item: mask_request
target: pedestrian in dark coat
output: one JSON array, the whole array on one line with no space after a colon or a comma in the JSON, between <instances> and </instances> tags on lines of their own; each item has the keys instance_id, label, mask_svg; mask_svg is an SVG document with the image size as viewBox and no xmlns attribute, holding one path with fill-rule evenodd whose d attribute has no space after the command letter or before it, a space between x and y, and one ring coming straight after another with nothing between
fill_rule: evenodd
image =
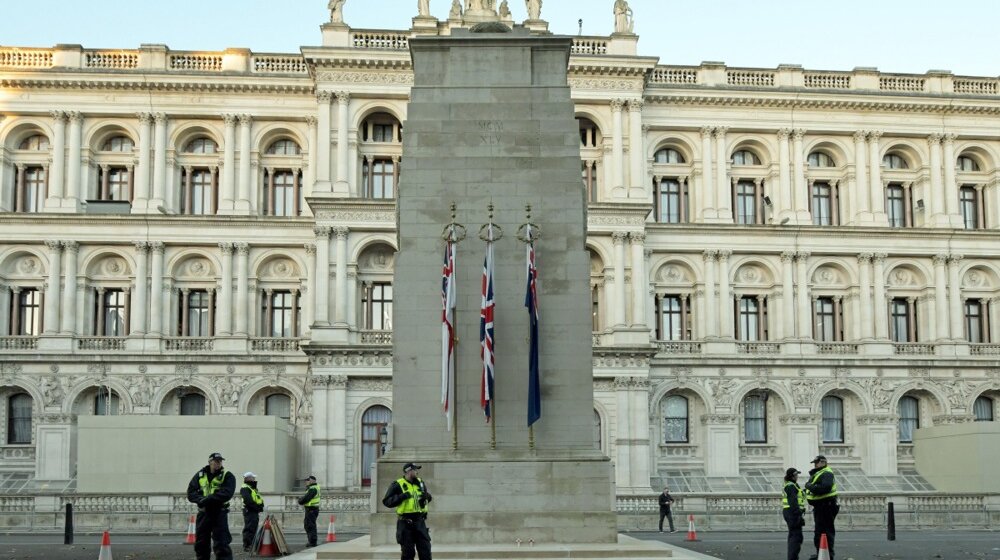
<instances>
[{"instance_id":1,"label":"pedestrian in dark coat","mask_svg":"<svg viewBox=\"0 0 1000 560\"><path fill-rule=\"evenodd\" d=\"M659 508L659 532L663 534L663 522L665 517L668 521L670 533L676 532L671 511L671 506L674 501L669 492L669 487L665 486L663 492L658 496Z\"/></svg>"}]
</instances>

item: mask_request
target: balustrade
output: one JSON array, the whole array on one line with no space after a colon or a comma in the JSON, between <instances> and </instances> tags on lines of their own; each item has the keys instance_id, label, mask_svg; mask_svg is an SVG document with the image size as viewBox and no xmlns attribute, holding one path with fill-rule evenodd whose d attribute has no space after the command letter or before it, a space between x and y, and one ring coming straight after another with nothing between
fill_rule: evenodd
<instances>
[{"instance_id":1,"label":"balustrade","mask_svg":"<svg viewBox=\"0 0 1000 560\"><path fill-rule=\"evenodd\" d=\"M955 78L953 81L953 89L955 93L979 95L997 95L1000 91L1000 81L993 79L961 78Z\"/></svg>"},{"instance_id":2,"label":"balustrade","mask_svg":"<svg viewBox=\"0 0 1000 560\"><path fill-rule=\"evenodd\" d=\"M977 356L993 356L1000 355L1000 344L972 344L970 347L970 355Z\"/></svg>"},{"instance_id":3,"label":"balustrade","mask_svg":"<svg viewBox=\"0 0 1000 560\"><path fill-rule=\"evenodd\" d=\"M571 49L571 54L578 55L602 55L607 53L609 40L605 38L595 37L574 37Z\"/></svg>"},{"instance_id":4,"label":"balustrade","mask_svg":"<svg viewBox=\"0 0 1000 560\"><path fill-rule=\"evenodd\" d=\"M251 66L253 73L290 74L304 75L308 74L308 67L305 61L301 56L275 55L253 55Z\"/></svg>"},{"instance_id":5,"label":"balustrade","mask_svg":"<svg viewBox=\"0 0 1000 560\"><path fill-rule=\"evenodd\" d=\"M818 354L854 355L859 353L859 344L840 342L820 342L816 344L816 349Z\"/></svg>"},{"instance_id":6,"label":"balustrade","mask_svg":"<svg viewBox=\"0 0 1000 560\"><path fill-rule=\"evenodd\" d=\"M804 74L804 85L806 88L827 89L851 89L852 85L852 76L847 73L813 72Z\"/></svg>"},{"instance_id":7,"label":"balustrade","mask_svg":"<svg viewBox=\"0 0 1000 560\"><path fill-rule=\"evenodd\" d=\"M124 351L126 348L126 338L122 337L81 337L77 339L77 350L102 351Z\"/></svg>"},{"instance_id":8,"label":"balustrade","mask_svg":"<svg viewBox=\"0 0 1000 560\"><path fill-rule=\"evenodd\" d=\"M209 351L214 349L214 339L206 337L167 337L163 339L165 351Z\"/></svg>"},{"instance_id":9,"label":"balustrade","mask_svg":"<svg viewBox=\"0 0 1000 560\"><path fill-rule=\"evenodd\" d=\"M702 354L702 343L695 341L657 341L658 353L669 354Z\"/></svg>"},{"instance_id":10,"label":"balustrade","mask_svg":"<svg viewBox=\"0 0 1000 560\"><path fill-rule=\"evenodd\" d=\"M733 70L727 71L727 84L735 86L768 87L775 87L775 71Z\"/></svg>"},{"instance_id":11,"label":"balustrade","mask_svg":"<svg viewBox=\"0 0 1000 560\"><path fill-rule=\"evenodd\" d=\"M298 352L300 349L300 340L296 338L253 338L251 341L251 350L257 352Z\"/></svg>"},{"instance_id":12,"label":"balustrade","mask_svg":"<svg viewBox=\"0 0 1000 560\"><path fill-rule=\"evenodd\" d=\"M659 84L698 84L698 72L696 68L682 68L656 67L653 71L650 77L650 83Z\"/></svg>"},{"instance_id":13,"label":"balustrade","mask_svg":"<svg viewBox=\"0 0 1000 560\"><path fill-rule=\"evenodd\" d=\"M32 69L51 68L53 64L53 54L51 50L43 49L25 49L13 47L0 48L0 67L15 68L28 68Z\"/></svg>"},{"instance_id":14,"label":"balustrade","mask_svg":"<svg viewBox=\"0 0 1000 560\"><path fill-rule=\"evenodd\" d=\"M897 355L935 355L935 344L908 343L894 343L894 353Z\"/></svg>"},{"instance_id":15,"label":"balustrade","mask_svg":"<svg viewBox=\"0 0 1000 560\"><path fill-rule=\"evenodd\" d=\"M879 89L882 91L907 92L924 92L925 88L926 79L922 77L914 76L886 75L879 76Z\"/></svg>"},{"instance_id":16,"label":"balustrade","mask_svg":"<svg viewBox=\"0 0 1000 560\"><path fill-rule=\"evenodd\" d=\"M776 354L780 353L780 343L772 342L741 342L736 344L738 352L742 354Z\"/></svg>"},{"instance_id":17,"label":"balustrade","mask_svg":"<svg viewBox=\"0 0 1000 560\"><path fill-rule=\"evenodd\" d=\"M93 69L112 69L116 70L137 68L139 64L139 56L137 51L88 51L84 53L85 61L85 67Z\"/></svg>"},{"instance_id":18,"label":"balustrade","mask_svg":"<svg viewBox=\"0 0 1000 560\"><path fill-rule=\"evenodd\" d=\"M378 330L362 330L360 333L360 344L383 345L392 345L392 331Z\"/></svg>"},{"instance_id":19,"label":"balustrade","mask_svg":"<svg viewBox=\"0 0 1000 560\"><path fill-rule=\"evenodd\" d=\"M218 72L222 70L222 62L223 58L221 54L178 53L170 55L168 64L169 70L188 71L211 72Z\"/></svg>"},{"instance_id":20,"label":"balustrade","mask_svg":"<svg viewBox=\"0 0 1000 560\"><path fill-rule=\"evenodd\" d=\"M355 31L351 33L351 43L354 48L365 49L409 51L409 36L406 32L383 31Z\"/></svg>"},{"instance_id":21,"label":"balustrade","mask_svg":"<svg viewBox=\"0 0 1000 560\"><path fill-rule=\"evenodd\" d=\"M19 350L36 350L38 343L38 337L34 336L0 336L0 350L6 350L10 351Z\"/></svg>"}]
</instances>

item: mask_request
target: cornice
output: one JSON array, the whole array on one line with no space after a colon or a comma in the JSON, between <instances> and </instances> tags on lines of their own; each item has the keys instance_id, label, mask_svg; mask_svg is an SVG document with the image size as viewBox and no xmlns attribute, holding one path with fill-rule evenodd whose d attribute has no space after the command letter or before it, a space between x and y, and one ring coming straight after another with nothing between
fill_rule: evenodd
<instances>
[{"instance_id":1,"label":"cornice","mask_svg":"<svg viewBox=\"0 0 1000 560\"><path fill-rule=\"evenodd\" d=\"M258 229L262 227L290 229L311 228L315 220L311 217L285 217L280 219L259 217L233 216L187 216L127 215L115 216L111 215L65 214L32 214L2 213L0 217L0 226L9 225L32 225L49 224L61 226L135 226L149 224L203 228L212 227L244 227Z\"/></svg>"},{"instance_id":2,"label":"cornice","mask_svg":"<svg viewBox=\"0 0 1000 560\"><path fill-rule=\"evenodd\" d=\"M777 96L772 91L750 90L730 94L719 92L698 93L693 91L689 94L658 94L654 91L663 86L650 86L644 98L646 102L653 104L700 106L715 106L853 111L874 111L920 113L940 112L955 114L974 114L993 115L1000 114L1000 103L991 105L975 104L973 99L965 99L952 96L930 97L925 94L914 96L891 95L894 99L884 99L891 96L882 92L872 94L870 98L859 98L857 93L848 95L829 94L830 98L803 98L799 92L789 91ZM674 90L678 86L669 86Z\"/></svg>"},{"instance_id":3,"label":"cornice","mask_svg":"<svg viewBox=\"0 0 1000 560\"><path fill-rule=\"evenodd\" d=\"M315 86L311 78L283 78L279 80L257 76L241 76L237 78L215 75L198 76L195 82L192 75L183 78L167 79L162 75L136 74L123 72L114 76L82 76L78 74L66 75L42 75L38 72L21 76L14 75L0 79L0 88L19 89L105 90L124 91L173 92L248 93L273 93L309 95L315 92Z\"/></svg>"},{"instance_id":4,"label":"cornice","mask_svg":"<svg viewBox=\"0 0 1000 560\"><path fill-rule=\"evenodd\" d=\"M647 217L652 210L652 205L647 203L613 203L603 202L588 205L587 219L588 231L605 229L609 226L645 227Z\"/></svg>"}]
</instances>

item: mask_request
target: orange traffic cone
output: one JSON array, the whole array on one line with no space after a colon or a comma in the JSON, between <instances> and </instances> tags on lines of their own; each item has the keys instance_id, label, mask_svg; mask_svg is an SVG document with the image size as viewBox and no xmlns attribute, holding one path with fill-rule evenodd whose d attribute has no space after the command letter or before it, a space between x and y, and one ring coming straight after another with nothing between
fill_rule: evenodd
<instances>
[{"instance_id":1,"label":"orange traffic cone","mask_svg":"<svg viewBox=\"0 0 1000 560\"><path fill-rule=\"evenodd\" d=\"M819 549L818 552L817 560L831 560L827 536L825 533L821 534Z\"/></svg>"},{"instance_id":2,"label":"orange traffic cone","mask_svg":"<svg viewBox=\"0 0 1000 560\"><path fill-rule=\"evenodd\" d=\"M104 531L98 559L99 560L113 560L112 555L109 531Z\"/></svg>"},{"instance_id":3,"label":"orange traffic cone","mask_svg":"<svg viewBox=\"0 0 1000 560\"><path fill-rule=\"evenodd\" d=\"M335 526L335 516L331 514L328 531L326 538L326 542L336 542L337 540Z\"/></svg>"},{"instance_id":4,"label":"orange traffic cone","mask_svg":"<svg viewBox=\"0 0 1000 560\"><path fill-rule=\"evenodd\" d=\"M278 556L277 548L272 539L270 518L266 518L264 523L260 547L257 555L260 557L274 557Z\"/></svg>"},{"instance_id":5,"label":"orange traffic cone","mask_svg":"<svg viewBox=\"0 0 1000 560\"><path fill-rule=\"evenodd\" d=\"M686 541L694 542L698 541L696 533L693 514L689 514L688 518L689 522L689 526L687 534Z\"/></svg>"},{"instance_id":6,"label":"orange traffic cone","mask_svg":"<svg viewBox=\"0 0 1000 560\"><path fill-rule=\"evenodd\" d=\"M184 544L188 544L192 545L195 544L196 537L195 534L195 515L190 515L189 521L187 535L185 539Z\"/></svg>"}]
</instances>

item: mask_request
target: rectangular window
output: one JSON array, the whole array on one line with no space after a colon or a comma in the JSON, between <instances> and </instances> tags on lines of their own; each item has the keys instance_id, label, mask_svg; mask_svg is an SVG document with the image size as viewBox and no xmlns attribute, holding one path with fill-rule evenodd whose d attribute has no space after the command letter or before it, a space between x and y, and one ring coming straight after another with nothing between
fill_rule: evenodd
<instances>
[{"instance_id":1,"label":"rectangular window","mask_svg":"<svg viewBox=\"0 0 1000 560\"><path fill-rule=\"evenodd\" d=\"M843 331L843 312L841 301L832 297L819 297L814 302L814 313L813 336L815 340L825 342L835 342L844 340Z\"/></svg>"},{"instance_id":2,"label":"rectangular window","mask_svg":"<svg viewBox=\"0 0 1000 560\"><path fill-rule=\"evenodd\" d=\"M371 199L395 199L395 185L398 177L395 163L390 159L366 159L364 164L362 181L364 186L364 197Z\"/></svg>"},{"instance_id":3,"label":"rectangular window","mask_svg":"<svg viewBox=\"0 0 1000 560\"><path fill-rule=\"evenodd\" d=\"M43 295L40 290L33 288L22 288L13 295L12 301L10 333L15 336L39 336L43 328L43 321L42 305Z\"/></svg>"},{"instance_id":4,"label":"rectangular window","mask_svg":"<svg viewBox=\"0 0 1000 560\"><path fill-rule=\"evenodd\" d=\"M761 394L750 394L744 400L744 427L745 433L744 442L748 444L763 444L767 443L767 424L766 407L767 399Z\"/></svg>"},{"instance_id":5,"label":"rectangular window","mask_svg":"<svg viewBox=\"0 0 1000 560\"><path fill-rule=\"evenodd\" d=\"M812 214L813 224L822 226L839 225L839 205L837 187L827 182L814 182L812 188Z\"/></svg>"},{"instance_id":6,"label":"rectangular window","mask_svg":"<svg viewBox=\"0 0 1000 560\"><path fill-rule=\"evenodd\" d=\"M262 327L261 332L263 336L278 338L298 337L298 323L301 311L298 293L286 290L279 291L266 291L262 293L261 321Z\"/></svg>"},{"instance_id":7,"label":"rectangular window","mask_svg":"<svg viewBox=\"0 0 1000 560\"><path fill-rule=\"evenodd\" d=\"M120 337L128 334L127 330L128 326L127 317L127 293L120 289L97 289L95 298L94 333L98 336Z\"/></svg>"},{"instance_id":8,"label":"rectangular window","mask_svg":"<svg viewBox=\"0 0 1000 560\"><path fill-rule=\"evenodd\" d=\"M118 415L120 408L120 400L117 394L112 393L106 388L100 388L95 398L95 415L99 416L112 415Z\"/></svg>"},{"instance_id":9,"label":"rectangular window","mask_svg":"<svg viewBox=\"0 0 1000 560\"><path fill-rule=\"evenodd\" d=\"M594 284L591 288L591 292L592 324L592 328L593 332L598 332L602 330L600 324L600 302L599 293L600 287Z\"/></svg>"},{"instance_id":10,"label":"rectangular window","mask_svg":"<svg viewBox=\"0 0 1000 560\"><path fill-rule=\"evenodd\" d=\"M690 323L691 308L689 295L675 295L664 295L657 300L659 321L657 327L657 339L667 341L691 340Z\"/></svg>"},{"instance_id":11,"label":"rectangular window","mask_svg":"<svg viewBox=\"0 0 1000 560\"><path fill-rule=\"evenodd\" d=\"M394 142L393 128L393 124L383 124L377 123L373 125L373 142Z\"/></svg>"},{"instance_id":12,"label":"rectangular window","mask_svg":"<svg viewBox=\"0 0 1000 560\"><path fill-rule=\"evenodd\" d=\"M737 338L741 341L750 342L767 340L768 336L767 321L767 297L753 295L740 297L736 304Z\"/></svg>"},{"instance_id":13,"label":"rectangular window","mask_svg":"<svg viewBox=\"0 0 1000 560\"><path fill-rule=\"evenodd\" d=\"M907 298L893 298L890 303L890 318L891 336L893 341L898 343L917 342L916 323L916 314L915 303Z\"/></svg>"},{"instance_id":14,"label":"rectangular window","mask_svg":"<svg viewBox=\"0 0 1000 560\"><path fill-rule=\"evenodd\" d=\"M658 184L655 198L656 208L656 218L659 223L685 223L689 221L688 212L689 203L687 183L683 184L675 179L664 179Z\"/></svg>"},{"instance_id":15,"label":"rectangular window","mask_svg":"<svg viewBox=\"0 0 1000 560\"><path fill-rule=\"evenodd\" d=\"M587 202L597 202L598 193L597 180L597 163L593 161L583 161L582 165L581 176L587 196Z\"/></svg>"},{"instance_id":16,"label":"rectangular window","mask_svg":"<svg viewBox=\"0 0 1000 560\"><path fill-rule=\"evenodd\" d=\"M16 175L13 205L16 212L38 213L43 211L44 202L47 195L47 177L45 169L39 166L26 166L17 168Z\"/></svg>"},{"instance_id":17,"label":"rectangular window","mask_svg":"<svg viewBox=\"0 0 1000 560\"><path fill-rule=\"evenodd\" d=\"M902 185L896 184L890 184L886 189L886 211L890 227L911 227L912 220L909 196L909 190Z\"/></svg>"},{"instance_id":18,"label":"rectangular window","mask_svg":"<svg viewBox=\"0 0 1000 560\"><path fill-rule=\"evenodd\" d=\"M214 291L202 290L181 290L179 315L180 319L178 327L180 336L201 337L209 337L214 336Z\"/></svg>"},{"instance_id":19,"label":"rectangular window","mask_svg":"<svg viewBox=\"0 0 1000 560\"><path fill-rule=\"evenodd\" d=\"M131 172L125 167L118 167L102 166L98 171L98 178L96 195L98 200L107 201L130 201L132 196L131 191Z\"/></svg>"},{"instance_id":20,"label":"rectangular window","mask_svg":"<svg viewBox=\"0 0 1000 560\"><path fill-rule=\"evenodd\" d=\"M366 283L362 302L365 315L364 320L365 328L371 330L392 330L392 284L387 282Z\"/></svg>"},{"instance_id":21,"label":"rectangular window","mask_svg":"<svg viewBox=\"0 0 1000 560\"><path fill-rule=\"evenodd\" d=\"M299 174L296 170L270 170L264 174L264 206L266 215L277 216L299 216L301 206L300 201Z\"/></svg>"},{"instance_id":22,"label":"rectangular window","mask_svg":"<svg viewBox=\"0 0 1000 560\"><path fill-rule=\"evenodd\" d=\"M737 224L754 225L762 223L761 218L761 194L755 183L750 181L739 181L735 187L735 216Z\"/></svg>"},{"instance_id":23,"label":"rectangular window","mask_svg":"<svg viewBox=\"0 0 1000 560\"><path fill-rule=\"evenodd\" d=\"M966 340L971 343L982 343L989 342L986 313L988 306L984 304L983 300L977 299L970 299L965 301L965 322Z\"/></svg>"},{"instance_id":24,"label":"rectangular window","mask_svg":"<svg viewBox=\"0 0 1000 560\"><path fill-rule=\"evenodd\" d=\"M181 206L183 214L192 215L200 215L215 214L217 207L216 191L217 177L214 171L206 168L187 168L184 174L184 182L181 194Z\"/></svg>"},{"instance_id":25,"label":"rectangular window","mask_svg":"<svg viewBox=\"0 0 1000 560\"><path fill-rule=\"evenodd\" d=\"M838 397L832 396L826 396L821 401L822 423L822 439L823 443L844 443L844 421L843 400Z\"/></svg>"},{"instance_id":26,"label":"rectangular window","mask_svg":"<svg viewBox=\"0 0 1000 560\"><path fill-rule=\"evenodd\" d=\"M975 187L967 186L962 186L959 193L960 199L960 209L965 229L979 229L984 227L982 217L983 212L981 207L980 192Z\"/></svg>"}]
</instances>

